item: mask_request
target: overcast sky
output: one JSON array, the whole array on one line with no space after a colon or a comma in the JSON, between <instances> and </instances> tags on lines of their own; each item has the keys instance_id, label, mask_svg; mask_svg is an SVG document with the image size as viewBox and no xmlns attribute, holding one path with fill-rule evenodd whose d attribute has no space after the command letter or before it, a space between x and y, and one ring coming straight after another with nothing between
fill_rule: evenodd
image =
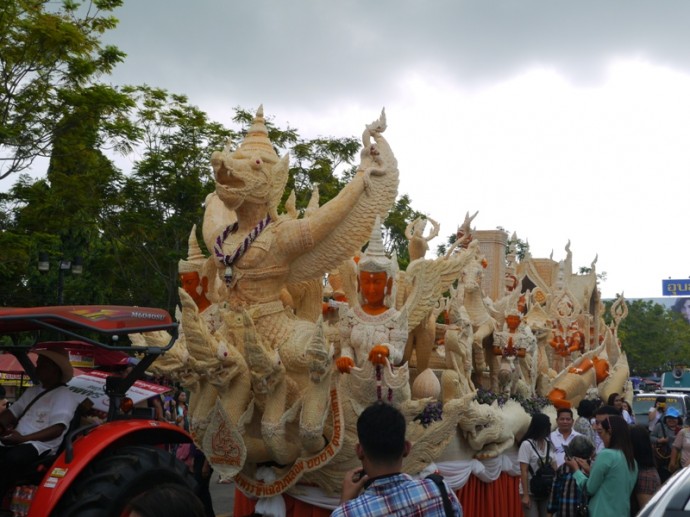
<instances>
[{"instance_id":1,"label":"overcast sky","mask_svg":"<svg viewBox=\"0 0 690 517\"><path fill-rule=\"evenodd\" d=\"M105 37L129 55L112 76L114 84L147 84L186 94L215 120L230 126L233 106L255 109L260 103L277 124L295 126L303 136L355 136L386 107L389 128L386 134L398 159L401 176L399 192L409 194L414 208L439 221L444 240L462 220L466 211L480 211L474 222L477 229L504 228L529 241L534 257L565 258L565 246L570 239L575 266L588 266L598 253L597 269L609 275L600 288L606 298L624 291L627 297L660 297L662 279L690 277L686 208L690 187L688 134L690 126L690 1L456 0L312 1L128 0L114 13L121 23Z\"/></svg>"}]
</instances>

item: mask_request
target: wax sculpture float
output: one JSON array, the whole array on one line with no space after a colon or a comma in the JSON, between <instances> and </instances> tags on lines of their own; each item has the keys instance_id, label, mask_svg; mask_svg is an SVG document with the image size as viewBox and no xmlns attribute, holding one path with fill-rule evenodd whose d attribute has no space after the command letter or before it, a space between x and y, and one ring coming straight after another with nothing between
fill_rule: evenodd
<instances>
[{"instance_id":1,"label":"wax sculpture float","mask_svg":"<svg viewBox=\"0 0 690 517\"><path fill-rule=\"evenodd\" d=\"M405 271L399 271L397 258L385 255L380 224L396 199L398 183L397 162L385 136L386 114L364 128L360 166L351 181L335 198L320 206L316 187L308 209L300 216L291 195L282 214L277 209L289 175L288 156L278 157L270 141L261 107L239 148L214 152L211 158L217 189L207 197L202 233L209 256L200 251L196 225L191 228L188 257L179 261L181 335L172 349L152 365L156 373L173 377L191 392L189 412L192 435L216 471L229 480L246 496L244 503L285 514L286 499L326 509L335 507L344 473L360 463L355 454L357 415L377 399L397 405L406 416L412 448L403 469L416 476L431 468L439 470L459 493L471 477L490 484L502 477L512 491L519 476L515 445L531 421L525 406L543 396L552 402L540 408L555 420L555 407L576 406L583 397L624 391L629 369L617 338L617 327L627 310L621 297L614 306L612 325L604 323L594 260L588 274L572 274L572 256L568 244L564 261L526 256L518 263L515 248L504 231L475 231L469 212L458 229L458 239L444 257L425 259L429 241L439 233L439 224L429 218L411 221L406 231L411 261ZM134 343L163 341L168 336L155 333L133 336ZM489 392L502 401L485 399Z\"/></svg>"}]
</instances>

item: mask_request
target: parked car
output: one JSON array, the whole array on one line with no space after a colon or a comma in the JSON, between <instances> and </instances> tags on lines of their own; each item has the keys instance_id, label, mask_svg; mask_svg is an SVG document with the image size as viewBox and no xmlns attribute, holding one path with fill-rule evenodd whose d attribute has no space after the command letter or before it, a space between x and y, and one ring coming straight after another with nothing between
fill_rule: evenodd
<instances>
[{"instance_id":1,"label":"parked car","mask_svg":"<svg viewBox=\"0 0 690 517\"><path fill-rule=\"evenodd\" d=\"M667 392L663 390L658 390L654 392L642 392L634 394L632 403L633 407L633 411L636 423L646 425L648 422L648 412L654 405L657 397L662 396L666 397L666 407L675 407L682 416L684 423L690 411L690 393L671 392Z\"/></svg>"},{"instance_id":2,"label":"parked car","mask_svg":"<svg viewBox=\"0 0 690 517\"><path fill-rule=\"evenodd\" d=\"M638 387L641 392L652 392L656 390L661 388L660 382L650 378L643 378Z\"/></svg>"}]
</instances>

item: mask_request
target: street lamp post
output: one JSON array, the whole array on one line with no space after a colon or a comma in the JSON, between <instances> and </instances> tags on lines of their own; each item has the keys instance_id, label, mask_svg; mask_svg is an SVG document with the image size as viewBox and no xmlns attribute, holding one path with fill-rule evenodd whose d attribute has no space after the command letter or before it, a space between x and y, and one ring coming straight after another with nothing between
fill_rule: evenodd
<instances>
[{"instance_id":1,"label":"street lamp post","mask_svg":"<svg viewBox=\"0 0 690 517\"><path fill-rule=\"evenodd\" d=\"M57 304L58 305L62 305L64 301L64 276L66 272L71 270L71 273L75 275L80 275L83 271L83 264L81 256L76 256L72 261L61 258L58 264ZM50 260L48 254L42 252L39 256L38 268L41 273L47 273L50 269Z\"/></svg>"}]
</instances>

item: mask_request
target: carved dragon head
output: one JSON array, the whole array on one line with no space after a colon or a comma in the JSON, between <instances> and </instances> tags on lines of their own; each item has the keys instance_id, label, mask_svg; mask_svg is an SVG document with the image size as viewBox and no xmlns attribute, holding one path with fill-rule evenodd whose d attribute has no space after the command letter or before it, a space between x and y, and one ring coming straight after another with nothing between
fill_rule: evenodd
<instances>
[{"instance_id":1,"label":"carved dragon head","mask_svg":"<svg viewBox=\"0 0 690 517\"><path fill-rule=\"evenodd\" d=\"M225 150L213 152L211 160L216 182L216 194L230 210L235 210L246 202L267 205L269 214L273 220L278 220L277 207L287 182L289 164L287 155L279 159L269 138L263 114L263 106L260 106L246 137L237 150L231 153Z\"/></svg>"}]
</instances>

